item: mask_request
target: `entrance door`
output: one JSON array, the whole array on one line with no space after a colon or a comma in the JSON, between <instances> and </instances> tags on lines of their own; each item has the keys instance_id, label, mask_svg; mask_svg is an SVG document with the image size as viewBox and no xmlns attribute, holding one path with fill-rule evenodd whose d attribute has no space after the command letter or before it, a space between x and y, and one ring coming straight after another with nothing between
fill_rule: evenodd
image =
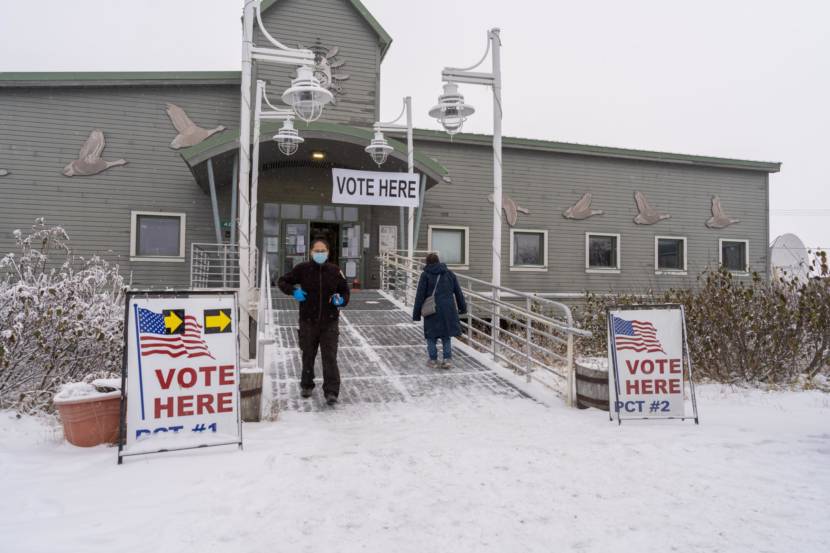
<instances>
[{"instance_id":1,"label":"entrance door","mask_svg":"<svg viewBox=\"0 0 830 553\"><path fill-rule=\"evenodd\" d=\"M330 250L329 262L339 265L339 253L338 249L340 225L338 223L320 222L310 222L310 229L309 248L316 239L324 239L329 245L329 252Z\"/></svg>"}]
</instances>

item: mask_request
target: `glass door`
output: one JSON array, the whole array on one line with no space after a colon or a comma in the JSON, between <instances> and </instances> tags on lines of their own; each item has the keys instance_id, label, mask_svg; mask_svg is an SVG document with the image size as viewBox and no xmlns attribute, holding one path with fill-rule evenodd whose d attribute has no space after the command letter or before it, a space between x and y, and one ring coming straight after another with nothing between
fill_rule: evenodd
<instances>
[{"instance_id":1,"label":"glass door","mask_svg":"<svg viewBox=\"0 0 830 553\"><path fill-rule=\"evenodd\" d=\"M340 266L350 286L357 280L358 283L362 282L361 273L362 244L361 225L356 223L345 223L341 225L340 242Z\"/></svg>"},{"instance_id":2,"label":"glass door","mask_svg":"<svg viewBox=\"0 0 830 553\"><path fill-rule=\"evenodd\" d=\"M282 275L291 270L295 266L307 260L308 258L308 246L307 242L308 234L308 224L303 222L288 222L284 224L285 229L284 260Z\"/></svg>"}]
</instances>

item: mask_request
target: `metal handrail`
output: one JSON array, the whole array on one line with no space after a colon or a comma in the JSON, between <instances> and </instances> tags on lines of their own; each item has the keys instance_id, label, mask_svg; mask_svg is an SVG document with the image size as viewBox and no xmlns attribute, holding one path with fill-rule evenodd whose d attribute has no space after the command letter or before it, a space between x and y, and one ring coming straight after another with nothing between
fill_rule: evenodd
<instances>
[{"instance_id":1,"label":"metal handrail","mask_svg":"<svg viewBox=\"0 0 830 553\"><path fill-rule=\"evenodd\" d=\"M550 387L549 383L535 374L538 369L553 376L558 385L565 388L565 394L568 405L573 405L575 392L574 337L590 337L593 333L576 327L571 309L565 304L503 286L495 286L483 280L461 274L455 274L467 300L469 314L462 320L467 343L477 349L485 349L491 353L495 361L500 361L518 373L524 374L528 382L535 379ZM412 304L419 277L424 265L422 261L404 256L393 249L378 256L381 263L381 288L408 305ZM507 297L496 299L503 291Z\"/></svg>"},{"instance_id":2,"label":"metal handrail","mask_svg":"<svg viewBox=\"0 0 830 553\"><path fill-rule=\"evenodd\" d=\"M196 289L203 288L226 289L237 289L240 283L239 270L240 247L236 244L224 243L199 243L195 242L191 244L190 261L190 287ZM253 268L257 271L258 251L256 247L250 248Z\"/></svg>"}]
</instances>

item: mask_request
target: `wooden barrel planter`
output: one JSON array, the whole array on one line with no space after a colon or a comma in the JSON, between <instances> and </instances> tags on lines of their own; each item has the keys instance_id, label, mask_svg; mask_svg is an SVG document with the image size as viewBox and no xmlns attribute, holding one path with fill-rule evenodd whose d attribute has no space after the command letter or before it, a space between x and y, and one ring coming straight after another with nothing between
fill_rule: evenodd
<instances>
[{"instance_id":1,"label":"wooden barrel planter","mask_svg":"<svg viewBox=\"0 0 830 553\"><path fill-rule=\"evenodd\" d=\"M241 414L243 422L259 422L261 418L262 390L263 380L263 370L259 368L245 368L240 371L240 386Z\"/></svg>"},{"instance_id":2,"label":"wooden barrel planter","mask_svg":"<svg viewBox=\"0 0 830 553\"><path fill-rule=\"evenodd\" d=\"M583 366L576 362L576 381L577 407L581 409L586 409L592 407L609 412L609 398L608 375L607 370L599 370Z\"/></svg>"}]
</instances>

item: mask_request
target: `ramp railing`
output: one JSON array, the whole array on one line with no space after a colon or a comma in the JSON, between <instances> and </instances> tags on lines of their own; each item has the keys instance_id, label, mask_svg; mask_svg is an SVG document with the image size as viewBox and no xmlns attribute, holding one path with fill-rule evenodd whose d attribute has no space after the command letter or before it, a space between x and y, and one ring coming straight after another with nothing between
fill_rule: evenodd
<instances>
[{"instance_id":1,"label":"ramp railing","mask_svg":"<svg viewBox=\"0 0 830 553\"><path fill-rule=\"evenodd\" d=\"M475 349L492 355L493 360L526 377L526 381L536 380L564 396L569 406L574 405L575 391L575 339L579 337L591 337L591 332L576 327L571 309L565 304L502 286L497 287L488 282L455 272L468 306L468 313L462 317L463 341ZM407 257L396 251L388 251L379 256L382 289L408 307L412 305L424 262L420 259Z\"/></svg>"},{"instance_id":2,"label":"ramp railing","mask_svg":"<svg viewBox=\"0 0 830 553\"><path fill-rule=\"evenodd\" d=\"M239 288L239 246L235 244L197 243L193 242L191 246L190 265L190 282L191 288ZM253 248L252 259L257 259L258 255L256 249ZM254 267L254 275L256 272L256 267Z\"/></svg>"}]
</instances>

